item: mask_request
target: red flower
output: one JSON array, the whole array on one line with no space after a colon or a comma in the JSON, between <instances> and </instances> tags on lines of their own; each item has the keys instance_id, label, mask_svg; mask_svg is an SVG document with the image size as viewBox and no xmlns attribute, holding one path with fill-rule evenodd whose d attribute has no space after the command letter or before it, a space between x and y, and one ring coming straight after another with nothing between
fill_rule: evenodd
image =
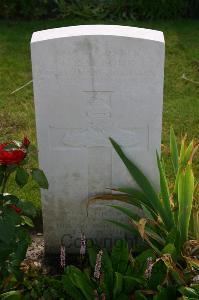
<instances>
[{"instance_id":1,"label":"red flower","mask_svg":"<svg viewBox=\"0 0 199 300\"><path fill-rule=\"evenodd\" d=\"M19 208L14 204L13 204L8 207L12 208L18 215L21 211L21 208Z\"/></svg>"},{"instance_id":2,"label":"red flower","mask_svg":"<svg viewBox=\"0 0 199 300\"><path fill-rule=\"evenodd\" d=\"M0 144L0 164L5 165L11 165L20 163L25 157L27 153L25 148L18 148L10 149L8 150L4 148L10 144L8 143L3 143L5 144Z\"/></svg>"},{"instance_id":3,"label":"red flower","mask_svg":"<svg viewBox=\"0 0 199 300\"><path fill-rule=\"evenodd\" d=\"M22 144L25 148L29 148L28 147L30 143L29 139L25 136L22 142Z\"/></svg>"}]
</instances>

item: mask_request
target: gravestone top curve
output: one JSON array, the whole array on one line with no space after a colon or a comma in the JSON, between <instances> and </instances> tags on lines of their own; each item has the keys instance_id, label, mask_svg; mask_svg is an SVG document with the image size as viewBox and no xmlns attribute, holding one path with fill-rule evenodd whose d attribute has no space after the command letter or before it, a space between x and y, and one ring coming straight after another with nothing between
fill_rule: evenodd
<instances>
[{"instance_id":1,"label":"gravestone top curve","mask_svg":"<svg viewBox=\"0 0 199 300\"><path fill-rule=\"evenodd\" d=\"M39 42L53 39L71 37L89 35L87 36L97 35L129 37L132 38L145 39L154 41L164 43L164 34L160 31L148 29L134 27L115 25L80 25L78 26L73 26L57 28L44 30L35 32L32 37L31 43Z\"/></svg>"}]
</instances>

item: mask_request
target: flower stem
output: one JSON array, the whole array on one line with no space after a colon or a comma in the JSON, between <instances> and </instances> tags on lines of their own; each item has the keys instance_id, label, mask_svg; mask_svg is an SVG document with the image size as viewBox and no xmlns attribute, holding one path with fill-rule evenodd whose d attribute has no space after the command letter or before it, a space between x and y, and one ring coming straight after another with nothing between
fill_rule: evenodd
<instances>
[{"instance_id":1,"label":"flower stem","mask_svg":"<svg viewBox=\"0 0 199 300\"><path fill-rule=\"evenodd\" d=\"M4 194L6 188L6 184L8 180L10 174L7 170L7 166L6 165L5 172L5 173L2 185L2 189L1 193Z\"/></svg>"}]
</instances>

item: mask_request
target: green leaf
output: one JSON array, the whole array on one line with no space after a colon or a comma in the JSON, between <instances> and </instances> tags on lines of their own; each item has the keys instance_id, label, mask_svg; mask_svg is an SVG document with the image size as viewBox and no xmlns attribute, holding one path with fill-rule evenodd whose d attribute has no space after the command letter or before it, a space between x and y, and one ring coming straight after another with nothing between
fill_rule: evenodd
<instances>
[{"instance_id":1,"label":"green leaf","mask_svg":"<svg viewBox=\"0 0 199 300\"><path fill-rule=\"evenodd\" d=\"M147 299L140 290L136 290L138 291L135 291L134 297L135 295L135 300L147 300Z\"/></svg>"},{"instance_id":2,"label":"green leaf","mask_svg":"<svg viewBox=\"0 0 199 300\"><path fill-rule=\"evenodd\" d=\"M15 180L17 184L21 187L22 187L27 184L29 176L28 172L23 168L19 167L18 166L16 173Z\"/></svg>"},{"instance_id":3,"label":"green leaf","mask_svg":"<svg viewBox=\"0 0 199 300\"><path fill-rule=\"evenodd\" d=\"M123 282L123 277L120 273L116 272L115 271L114 281L113 296L114 299L117 299L117 296L122 292Z\"/></svg>"},{"instance_id":4,"label":"green leaf","mask_svg":"<svg viewBox=\"0 0 199 300\"><path fill-rule=\"evenodd\" d=\"M143 192L138 190L134 188L128 187L121 187L117 190L123 193L126 193L129 197L128 196L128 201L124 201L120 199L118 199L119 201L128 203L138 207L142 209L149 219L152 219L157 220L158 217L156 212L154 211L153 207L149 201L148 200L146 196Z\"/></svg>"},{"instance_id":5,"label":"green leaf","mask_svg":"<svg viewBox=\"0 0 199 300\"><path fill-rule=\"evenodd\" d=\"M7 168L8 173L12 173L16 171L18 167L18 165L16 164L12 164L14 165L8 165Z\"/></svg>"},{"instance_id":6,"label":"green leaf","mask_svg":"<svg viewBox=\"0 0 199 300\"><path fill-rule=\"evenodd\" d=\"M186 142L186 135L181 141L181 145L179 159L179 165L181 165L184 160L185 153L186 149L185 140Z\"/></svg>"},{"instance_id":7,"label":"green leaf","mask_svg":"<svg viewBox=\"0 0 199 300\"><path fill-rule=\"evenodd\" d=\"M4 172L0 170L0 187L2 185L4 177Z\"/></svg>"},{"instance_id":8,"label":"green leaf","mask_svg":"<svg viewBox=\"0 0 199 300\"><path fill-rule=\"evenodd\" d=\"M173 228L172 228L170 232L168 234L166 240L166 244L175 244L175 243L177 236L177 228L175 227Z\"/></svg>"},{"instance_id":9,"label":"green leaf","mask_svg":"<svg viewBox=\"0 0 199 300\"><path fill-rule=\"evenodd\" d=\"M177 196L178 192L178 184L179 180L180 172L182 172L182 170L184 167L185 169L187 164L191 164L191 163L190 159L194 150L194 145L193 140L186 149L186 147L185 143L186 137L186 136L182 139L181 144L181 146L179 160L179 165L178 170L175 181L174 190L174 192ZM178 204L176 200L174 196L174 202L177 207ZM197 150L197 147L196 148Z\"/></svg>"},{"instance_id":10,"label":"green leaf","mask_svg":"<svg viewBox=\"0 0 199 300\"><path fill-rule=\"evenodd\" d=\"M179 300L198 300L198 295L197 298L193 297L195 298L191 297L192 298L188 297L190 298L185 297Z\"/></svg>"},{"instance_id":11,"label":"green leaf","mask_svg":"<svg viewBox=\"0 0 199 300\"><path fill-rule=\"evenodd\" d=\"M5 293L4 293L0 295L0 299L3 300L18 300L22 299L21 293L18 291L10 291Z\"/></svg>"},{"instance_id":12,"label":"green leaf","mask_svg":"<svg viewBox=\"0 0 199 300\"><path fill-rule=\"evenodd\" d=\"M67 269L66 274L70 275L70 279L73 285L81 291L86 300L93 300L94 292L93 286L92 286L91 282L87 276L77 268L73 266L68 266Z\"/></svg>"},{"instance_id":13,"label":"green leaf","mask_svg":"<svg viewBox=\"0 0 199 300\"><path fill-rule=\"evenodd\" d=\"M28 246L30 245L31 241L29 234L24 229L20 229L20 230L17 234L17 243L16 241L14 253L12 253L12 265L17 267L16 268L17 273L18 271L18 269L21 263L25 258ZM14 275L17 276L17 274Z\"/></svg>"},{"instance_id":14,"label":"green leaf","mask_svg":"<svg viewBox=\"0 0 199 300\"><path fill-rule=\"evenodd\" d=\"M62 277L62 279L63 287L67 294L68 295L73 299L80 300L84 300L86 299L81 292L72 282L71 277L71 273L70 266L69 266L65 269L65 273Z\"/></svg>"},{"instance_id":15,"label":"green leaf","mask_svg":"<svg viewBox=\"0 0 199 300\"><path fill-rule=\"evenodd\" d=\"M11 208L7 207L6 207L2 209L1 208L2 212L0 220L0 242L2 242L6 244L9 244L15 237L16 232L17 230L17 226L20 225L21 220L20 216L13 211L12 210Z\"/></svg>"},{"instance_id":16,"label":"green leaf","mask_svg":"<svg viewBox=\"0 0 199 300\"><path fill-rule=\"evenodd\" d=\"M195 289L188 287L180 287L179 290L183 295L189 297L190 299L190 297L194 298L195 297L197 299L199 299L199 291L198 293Z\"/></svg>"},{"instance_id":17,"label":"green leaf","mask_svg":"<svg viewBox=\"0 0 199 300\"><path fill-rule=\"evenodd\" d=\"M190 287L196 290L196 291L199 295L199 283L192 283Z\"/></svg>"},{"instance_id":18,"label":"green leaf","mask_svg":"<svg viewBox=\"0 0 199 300\"><path fill-rule=\"evenodd\" d=\"M137 229L133 227L134 226L128 224L124 224L120 222L113 220L109 220L105 219L105 221L113 224L121 228L131 232L135 237L136 235L137 237L138 233Z\"/></svg>"},{"instance_id":19,"label":"green leaf","mask_svg":"<svg viewBox=\"0 0 199 300\"><path fill-rule=\"evenodd\" d=\"M165 244L165 240L153 230L150 229L152 228L146 227L145 228L145 233L151 238L157 242L161 245L164 245Z\"/></svg>"},{"instance_id":20,"label":"green leaf","mask_svg":"<svg viewBox=\"0 0 199 300\"><path fill-rule=\"evenodd\" d=\"M167 275L167 268L164 263L165 262L159 261L154 264L152 269L151 276L148 283L149 288L153 290L154 288L155 290L157 286L163 284Z\"/></svg>"},{"instance_id":21,"label":"green leaf","mask_svg":"<svg viewBox=\"0 0 199 300\"><path fill-rule=\"evenodd\" d=\"M5 165L0 165L0 172L5 172L5 171L7 168L7 166Z\"/></svg>"},{"instance_id":22,"label":"green leaf","mask_svg":"<svg viewBox=\"0 0 199 300\"><path fill-rule=\"evenodd\" d=\"M4 193L3 199L4 203L7 202L9 204L18 204L19 198L17 196L10 194L6 193L5 195Z\"/></svg>"},{"instance_id":23,"label":"green leaf","mask_svg":"<svg viewBox=\"0 0 199 300\"><path fill-rule=\"evenodd\" d=\"M141 207L141 204L144 204L150 207L150 208L154 208L153 207L149 201L144 193L136 189L129 187L121 187L117 190L123 193L125 193L129 195L129 203L131 203L136 206Z\"/></svg>"},{"instance_id":24,"label":"green leaf","mask_svg":"<svg viewBox=\"0 0 199 300\"><path fill-rule=\"evenodd\" d=\"M175 174L177 174L178 168L179 167L178 164L178 150L177 143L174 131L172 127L170 129L170 149L172 161L173 166Z\"/></svg>"},{"instance_id":25,"label":"green leaf","mask_svg":"<svg viewBox=\"0 0 199 300\"><path fill-rule=\"evenodd\" d=\"M33 169L32 172L32 176L35 181L40 187L40 188L47 189L48 189L48 181L43 171L39 169Z\"/></svg>"},{"instance_id":26,"label":"green leaf","mask_svg":"<svg viewBox=\"0 0 199 300\"><path fill-rule=\"evenodd\" d=\"M11 245L7 244L3 243L5 242L0 241L0 265L2 266L5 262L7 259L9 255L9 253L11 250L9 246Z\"/></svg>"},{"instance_id":27,"label":"green leaf","mask_svg":"<svg viewBox=\"0 0 199 300\"><path fill-rule=\"evenodd\" d=\"M124 291L129 294L130 293L136 288L134 287L138 287L138 286L143 284L143 279L138 277L128 276L124 275L126 276L123 276L124 287Z\"/></svg>"},{"instance_id":28,"label":"green leaf","mask_svg":"<svg viewBox=\"0 0 199 300\"><path fill-rule=\"evenodd\" d=\"M103 249L102 261L103 279L102 279L105 286L105 293L111 297L111 296L113 289L113 275L114 275L113 271L112 262L108 253L106 249Z\"/></svg>"},{"instance_id":29,"label":"green leaf","mask_svg":"<svg viewBox=\"0 0 199 300\"><path fill-rule=\"evenodd\" d=\"M128 263L129 254L128 249L128 245L126 241L124 240L119 240L113 248L111 254L111 259L114 271L123 274L126 272Z\"/></svg>"},{"instance_id":30,"label":"green leaf","mask_svg":"<svg viewBox=\"0 0 199 300\"><path fill-rule=\"evenodd\" d=\"M179 285L183 285L185 284L184 275L182 271L180 270L172 259L172 257L168 254L167 256L166 254L162 256L161 259L164 263L171 275L175 282Z\"/></svg>"},{"instance_id":31,"label":"green leaf","mask_svg":"<svg viewBox=\"0 0 199 300\"><path fill-rule=\"evenodd\" d=\"M112 194L100 194L96 196L92 197L89 198L87 203L87 207L92 203L94 203L99 200L102 201L107 201L116 200L122 202L131 204L135 206L141 207L140 204L136 198L135 200L135 197L131 195L130 196L127 194L114 194L110 193Z\"/></svg>"},{"instance_id":32,"label":"green leaf","mask_svg":"<svg viewBox=\"0 0 199 300\"><path fill-rule=\"evenodd\" d=\"M167 220L167 224L168 222L169 228L167 229L172 229L172 228L174 225L173 215L171 210L170 201L170 196L167 179L166 178L165 171L162 163L159 157L158 152L156 152L158 168L159 168L160 181L161 193L162 198L163 202L164 208L168 217Z\"/></svg>"},{"instance_id":33,"label":"green leaf","mask_svg":"<svg viewBox=\"0 0 199 300\"><path fill-rule=\"evenodd\" d=\"M144 251L135 258L134 266L134 270L135 274L137 274L139 276L143 276L145 271L147 267L147 259L151 257L152 259L156 259L156 256L155 256L153 251L150 249Z\"/></svg>"},{"instance_id":34,"label":"green leaf","mask_svg":"<svg viewBox=\"0 0 199 300\"><path fill-rule=\"evenodd\" d=\"M125 295L123 292L119 295L116 296L118 297L114 300L129 300L129 295Z\"/></svg>"},{"instance_id":35,"label":"green leaf","mask_svg":"<svg viewBox=\"0 0 199 300\"><path fill-rule=\"evenodd\" d=\"M94 244L90 241L88 241L87 244L87 248L89 259L90 264L93 269L95 267L96 259L98 251L98 250L95 245L92 245Z\"/></svg>"},{"instance_id":36,"label":"green leaf","mask_svg":"<svg viewBox=\"0 0 199 300\"><path fill-rule=\"evenodd\" d=\"M148 211L148 214L150 214L150 218L156 220L157 220L158 217L151 204L144 193L133 188L128 187L130 188L118 188L118 192L127 193L122 196L126 196L125 198L123 197L122 199L121 194L112 194L113 200L117 200L137 207L146 211ZM114 196L116 195L117 197Z\"/></svg>"},{"instance_id":37,"label":"green leaf","mask_svg":"<svg viewBox=\"0 0 199 300\"><path fill-rule=\"evenodd\" d=\"M158 212L160 216L165 223L166 225L168 222L168 217L162 206L162 204L151 184L146 177L138 167L130 160L127 157L124 153L120 146L111 138L110 139L110 140L115 150L119 156L122 160L129 172L136 182L140 187L146 196L148 200L149 204L149 206L152 205L155 212Z\"/></svg>"},{"instance_id":38,"label":"green leaf","mask_svg":"<svg viewBox=\"0 0 199 300\"><path fill-rule=\"evenodd\" d=\"M14 143L10 143L4 147L5 152L6 151L15 150L19 149L18 145L17 145Z\"/></svg>"},{"instance_id":39,"label":"green leaf","mask_svg":"<svg viewBox=\"0 0 199 300\"><path fill-rule=\"evenodd\" d=\"M13 143L19 148L23 147L22 146L22 142L21 141L13 140Z\"/></svg>"},{"instance_id":40,"label":"green leaf","mask_svg":"<svg viewBox=\"0 0 199 300\"><path fill-rule=\"evenodd\" d=\"M153 300L161 300L176 299L177 297L177 291L175 287L176 286L166 287L166 288L159 286L158 289L158 294L154 296Z\"/></svg>"},{"instance_id":41,"label":"green leaf","mask_svg":"<svg viewBox=\"0 0 199 300\"><path fill-rule=\"evenodd\" d=\"M21 216L22 220L23 220L24 224L26 224L31 227L34 227L33 221L28 217L26 216Z\"/></svg>"},{"instance_id":42,"label":"green leaf","mask_svg":"<svg viewBox=\"0 0 199 300\"><path fill-rule=\"evenodd\" d=\"M168 243L170 244L168 244L163 248L161 252L163 253L161 254L170 254L174 260L176 259L177 255L176 249L174 245L175 244Z\"/></svg>"},{"instance_id":43,"label":"green leaf","mask_svg":"<svg viewBox=\"0 0 199 300\"><path fill-rule=\"evenodd\" d=\"M197 258L191 257L185 257L185 259L192 268L192 269L196 269L198 273L199 271L199 260Z\"/></svg>"},{"instance_id":44,"label":"green leaf","mask_svg":"<svg viewBox=\"0 0 199 300\"><path fill-rule=\"evenodd\" d=\"M182 163L183 167L184 166L187 164L191 157L192 152L193 152L194 147L194 143L192 140L185 151L184 157Z\"/></svg>"},{"instance_id":45,"label":"green leaf","mask_svg":"<svg viewBox=\"0 0 199 300\"><path fill-rule=\"evenodd\" d=\"M32 202L25 200L19 199L17 205L18 207L22 209L23 216L24 215L26 215L30 217L35 217L36 215L36 210L34 204Z\"/></svg>"},{"instance_id":46,"label":"green leaf","mask_svg":"<svg viewBox=\"0 0 199 300\"><path fill-rule=\"evenodd\" d=\"M178 226L180 233L180 245L182 246L188 238L189 223L190 221L192 206L193 201L194 183L194 179L193 172L191 167L192 166L188 164L185 170L182 170L179 175L178 188L178 202L179 206L178 221Z\"/></svg>"},{"instance_id":47,"label":"green leaf","mask_svg":"<svg viewBox=\"0 0 199 300\"><path fill-rule=\"evenodd\" d=\"M138 215L133 213L132 210L131 210L128 208L117 205L106 205L120 211L131 219L138 221L139 219Z\"/></svg>"},{"instance_id":48,"label":"green leaf","mask_svg":"<svg viewBox=\"0 0 199 300\"><path fill-rule=\"evenodd\" d=\"M155 220L153 219L157 220L156 216L153 214L154 213L150 211L147 207L147 206L142 205L142 208L144 215L145 218L151 220Z\"/></svg>"}]
</instances>

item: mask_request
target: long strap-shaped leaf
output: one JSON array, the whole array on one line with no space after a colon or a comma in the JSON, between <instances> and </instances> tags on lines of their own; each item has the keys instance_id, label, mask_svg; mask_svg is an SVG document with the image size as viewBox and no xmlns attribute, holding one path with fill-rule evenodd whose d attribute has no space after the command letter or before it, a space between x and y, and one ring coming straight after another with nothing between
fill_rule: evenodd
<instances>
[{"instance_id":1,"label":"long strap-shaped leaf","mask_svg":"<svg viewBox=\"0 0 199 300\"><path fill-rule=\"evenodd\" d=\"M139 219L140 221L140 216L138 214L134 214L132 211L127 208L121 206L115 205L107 205L115 209L120 211L127 216L133 221L136 226L137 226ZM150 228L151 221L149 219L149 224L147 224L147 228L146 229L149 236L157 240L160 244L164 245L165 241L164 239L157 234L153 228ZM159 224L155 225L158 226L158 225ZM148 220L147 221L148 223ZM157 227L156 228L157 230Z\"/></svg>"},{"instance_id":2,"label":"long strap-shaped leaf","mask_svg":"<svg viewBox=\"0 0 199 300\"><path fill-rule=\"evenodd\" d=\"M180 233L180 245L182 246L184 243L188 238L188 234L190 219L192 207L193 200L194 184L194 178L192 168L190 164L188 164L185 170L182 170L179 175L178 188L178 202L179 206L178 221L178 225Z\"/></svg>"},{"instance_id":3,"label":"long strap-shaped leaf","mask_svg":"<svg viewBox=\"0 0 199 300\"><path fill-rule=\"evenodd\" d=\"M146 195L149 202L153 207L154 211L158 212L164 223L169 226L168 218L160 200L157 195L151 184L146 177L138 167L130 160L127 157L124 153L120 146L111 137L110 140L115 150L127 168L129 172L145 194Z\"/></svg>"},{"instance_id":4,"label":"long strap-shaped leaf","mask_svg":"<svg viewBox=\"0 0 199 300\"><path fill-rule=\"evenodd\" d=\"M146 196L143 192L138 190L134 188L128 187L121 187L117 189L119 190L118 191L128 194L130 196L132 196L132 198L135 198L141 203L152 209L153 209L153 207L149 201L148 200Z\"/></svg>"},{"instance_id":5,"label":"long strap-shaped leaf","mask_svg":"<svg viewBox=\"0 0 199 300\"><path fill-rule=\"evenodd\" d=\"M129 203L136 206L140 208L145 212L148 211L148 214L150 214L151 218L155 220L159 219L158 218L158 214L154 211L153 207L149 201L148 200L145 194L141 191L134 188L128 187L121 187L117 189L117 191L128 194L129 200L128 204ZM136 204L139 203L139 205Z\"/></svg>"},{"instance_id":6,"label":"long strap-shaped leaf","mask_svg":"<svg viewBox=\"0 0 199 300\"><path fill-rule=\"evenodd\" d=\"M128 224L124 224L120 222L113 220L104 220L115 225L121 228L131 232L132 233L136 235L138 234L138 229L137 231L136 223L134 228L132 225L134 224L130 225ZM148 237L149 236L145 236L145 239L147 242L155 252L159 255L161 254L160 250L152 243Z\"/></svg>"},{"instance_id":7,"label":"long strap-shaped leaf","mask_svg":"<svg viewBox=\"0 0 199 300\"><path fill-rule=\"evenodd\" d=\"M133 219L134 220L138 221L140 218L140 216L139 215L132 212L133 211L128 208L122 206L116 205L107 205L109 206L116 209L120 211L124 214L128 216L128 217Z\"/></svg>"},{"instance_id":8,"label":"long strap-shaped leaf","mask_svg":"<svg viewBox=\"0 0 199 300\"><path fill-rule=\"evenodd\" d=\"M178 168L179 167L178 164L178 150L176 138L173 128L171 126L170 131L170 149L172 162L175 174L177 174Z\"/></svg>"},{"instance_id":9,"label":"long strap-shaped leaf","mask_svg":"<svg viewBox=\"0 0 199 300\"><path fill-rule=\"evenodd\" d=\"M156 152L158 167L159 168L160 180L161 194L165 211L166 211L167 215L168 216L167 221L169 225L169 229L173 229L172 228L174 225L174 221L172 212L170 202L170 195L167 181L164 168L162 163L159 157L158 152Z\"/></svg>"},{"instance_id":10,"label":"long strap-shaped leaf","mask_svg":"<svg viewBox=\"0 0 199 300\"><path fill-rule=\"evenodd\" d=\"M186 136L184 136L181 142L180 153L179 157L179 161L178 168L175 181L174 190L174 194L176 194L177 196L178 190L178 186L179 176L182 168L182 164L184 160L184 157L186 149L185 144ZM175 197L174 200L174 204L177 205L179 204L175 201Z\"/></svg>"},{"instance_id":11,"label":"long strap-shaped leaf","mask_svg":"<svg viewBox=\"0 0 199 300\"><path fill-rule=\"evenodd\" d=\"M131 232L131 234L135 235L133 236L138 236L138 232L136 228L129 224L125 224L114 220L105 219L105 221L115 225L127 231Z\"/></svg>"},{"instance_id":12,"label":"long strap-shaped leaf","mask_svg":"<svg viewBox=\"0 0 199 300\"><path fill-rule=\"evenodd\" d=\"M98 201L111 201L115 200L126 203L133 205L139 208L140 210L142 207L141 203L140 202L138 198L132 195L124 194L99 194L95 196L89 198L87 202L87 208L92 204L96 203Z\"/></svg>"}]
</instances>

